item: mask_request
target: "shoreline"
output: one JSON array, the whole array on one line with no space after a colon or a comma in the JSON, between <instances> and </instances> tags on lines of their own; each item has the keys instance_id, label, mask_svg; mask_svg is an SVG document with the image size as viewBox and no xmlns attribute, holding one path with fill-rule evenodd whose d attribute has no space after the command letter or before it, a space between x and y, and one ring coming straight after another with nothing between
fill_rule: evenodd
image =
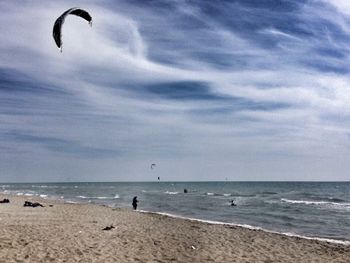
<instances>
[{"instance_id":1,"label":"shoreline","mask_svg":"<svg viewBox=\"0 0 350 263\"><path fill-rule=\"evenodd\" d=\"M266 232L260 229L250 229L240 226L225 224L214 224L186 218L176 218L168 215L142 211L135 212L131 209L123 208L112 208L106 205L84 203L70 204L62 200L47 199L36 196L17 196L0 194L0 199L6 198L10 199L10 203L0 204L0 221L2 225L0 229L0 258L6 262L106 262L281 262L347 262L350 257L350 247L345 245ZM41 202L45 207L23 207L24 201ZM114 226L108 232L102 229L108 226Z\"/></svg>"},{"instance_id":2,"label":"shoreline","mask_svg":"<svg viewBox=\"0 0 350 263\"><path fill-rule=\"evenodd\" d=\"M198 218L193 218L166 212L157 212L139 209L138 208L137 212L167 216L173 218L177 218L186 220L218 225L228 226L241 227L246 229L262 231L268 233L270 233L284 236L300 238L308 240L316 240L321 242L325 242L347 246L350 246L350 240L332 239L332 238L312 236L306 236L294 233L288 232L280 232L272 230L267 229L262 227L245 224L234 223L218 221L202 219ZM82 205L89 204L104 206L108 207L115 210L115 207L103 204L98 203L84 202L74 201L56 198L47 195L43 196L44 195L38 195L26 194L20 195L13 193L7 193L1 192L0 195L6 195L15 197L32 198L40 200L48 200L56 202L62 202L68 204L78 204ZM129 209L124 207L120 209Z\"/></svg>"},{"instance_id":3,"label":"shoreline","mask_svg":"<svg viewBox=\"0 0 350 263\"><path fill-rule=\"evenodd\" d=\"M201 219L196 218L186 217L179 215L163 212L155 212L144 210L138 210L137 212L145 213L150 214L154 214L167 216L173 218L177 218L191 221L205 223L215 225L217 225L239 227L246 229L260 231L273 234L291 237L294 237L309 240L314 240L322 242L337 244L343 245L346 246L350 246L350 240L342 240L327 238L319 237L315 237L305 236L293 233L285 232L280 232L266 229L261 227L249 225L247 224L240 224L232 223L217 221Z\"/></svg>"}]
</instances>

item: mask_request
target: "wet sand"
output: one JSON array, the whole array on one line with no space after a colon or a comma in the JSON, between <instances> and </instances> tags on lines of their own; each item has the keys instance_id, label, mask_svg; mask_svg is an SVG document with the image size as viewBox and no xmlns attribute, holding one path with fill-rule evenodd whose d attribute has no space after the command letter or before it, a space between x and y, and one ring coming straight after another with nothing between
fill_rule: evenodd
<instances>
[{"instance_id":1,"label":"wet sand","mask_svg":"<svg viewBox=\"0 0 350 263\"><path fill-rule=\"evenodd\" d=\"M218 225L178 218L174 218L163 215L136 212L128 209L114 209L100 205L88 204L69 204L58 201L22 196L0 195L0 199L7 198L11 200L9 204L0 204L0 262L294 262L350 262L350 246L281 235L258 230L252 230L236 226ZM46 207L23 207L24 201L38 201ZM111 225L115 227L107 231L101 229Z\"/></svg>"}]
</instances>

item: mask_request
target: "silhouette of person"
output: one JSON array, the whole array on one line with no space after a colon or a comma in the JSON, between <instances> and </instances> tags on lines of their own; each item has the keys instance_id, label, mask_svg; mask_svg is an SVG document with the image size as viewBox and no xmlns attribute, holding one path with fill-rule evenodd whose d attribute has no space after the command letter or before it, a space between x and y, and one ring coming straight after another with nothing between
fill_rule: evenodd
<instances>
[{"instance_id":1,"label":"silhouette of person","mask_svg":"<svg viewBox=\"0 0 350 263\"><path fill-rule=\"evenodd\" d=\"M235 205L234 200L231 200L231 206L236 206L236 203Z\"/></svg>"},{"instance_id":2,"label":"silhouette of person","mask_svg":"<svg viewBox=\"0 0 350 263\"><path fill-rule=\"evenodd\" d=\"M136 196L133 198L132 205L135 211L137 208L137 202L138 204L137 196Z\"/></svg>"}]
</instances>

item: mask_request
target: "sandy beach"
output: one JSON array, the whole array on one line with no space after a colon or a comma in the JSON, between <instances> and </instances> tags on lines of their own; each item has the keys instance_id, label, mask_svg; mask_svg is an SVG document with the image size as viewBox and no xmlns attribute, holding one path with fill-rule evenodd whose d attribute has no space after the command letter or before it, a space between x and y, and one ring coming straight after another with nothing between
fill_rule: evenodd
<instances>
[{"instance_id":1,"label":"sandy beach","mask_svg":"<svg viewBox=\"0 0 350 263\"><path fill-rule=\"evenodd\" d=\"M63 202L23 196L0 195L0 199L6 198L10 199L10 203L0 205L0 262L349 262L350 256L350 246L300 238L265 232L260 230L252 230L241 227L222 225L217 225L154 214L137 212L127 209L115 209L105 206L90 204L68 204ZM39 202L46 207L22 207L25 201ZM102 230L107 226L115 226L110 230Z\"/></svg>"}]
</instances>

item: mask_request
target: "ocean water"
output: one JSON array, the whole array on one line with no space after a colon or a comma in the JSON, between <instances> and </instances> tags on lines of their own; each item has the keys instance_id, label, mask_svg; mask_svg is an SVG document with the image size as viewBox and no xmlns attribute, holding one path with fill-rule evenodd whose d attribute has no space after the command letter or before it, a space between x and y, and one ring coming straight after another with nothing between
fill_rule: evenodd
<instances>
[{"instance_id":1,"label":"ocean water","mask_svg":"<svg viewBox=\"0 0 350 263\"><path fill-rule=\"evenodd\" d=\"M135 183L119 182L111 183L58 183L14 184L0 184L0 192L26 196L38 196L50 199L62 199L69 202L104 204L113 207L131 207L132 197L138 196L139 204L138 208L145 211L164 213L184 217L216 222L222 222L260 228L269 231L315 238L322 238L350 242L350 182L139 182ZM231 200L234 200L235 206L230 205ZM188 189L188 193L184 193L184 189Z\"/></svg>"}]
</instances>

